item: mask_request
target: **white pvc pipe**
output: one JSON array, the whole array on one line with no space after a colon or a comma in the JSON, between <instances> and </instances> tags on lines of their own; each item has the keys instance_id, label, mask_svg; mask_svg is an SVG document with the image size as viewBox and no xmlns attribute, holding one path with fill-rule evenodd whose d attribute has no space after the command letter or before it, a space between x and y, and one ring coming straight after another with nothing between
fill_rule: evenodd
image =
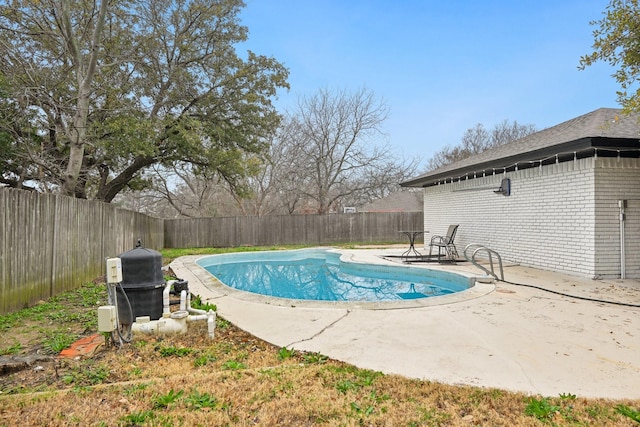
<instances>
[{"instance_id":1,"label":"white pvc pipe","mask_svg":"<svg viewBox=\"0 0 640 427\"><path fill-rule=\"evenodd\" d=\"M169 282L168 280L163 291L163 315L165 314L169 314L169 316L171 312L170 309L170 291L172 284L176 281L174 280L170 280Z\"/></svg>"},{"instance_id":2,"label":"white pvc pipe","mask_svg":"<svg viewBox=\"0 0 640 427\"><path fill-rule=\"evenodd\" d=\"M213 339L215 334L215 325L216 313L212 310L205 314L191 315L190 314L187 320L190 322L203 320L207 320L208 334L209 338Z\"/></svg>"},{"instance_id":3,"label":"white pvc pipe","mask_svg":"<svg viewBox=\"0 0 640 427\"><path fill-rule=\"evenodd\" d=\"M190 313L201 314L207 314L207 311L200 309L198 309L191 307L191 295L189 292L186 297L187 305L187 309Z\"/></svg>"},{"instance_id":4,"label":"white pvc pipe","mask_svg":"<svg viewBox=\"0 0 640 427\"><path fill-rule=\"evenodd\" d=\"M187 296L188 294L186 290L182 290L180 294L180 310L185 311L187 310ZM190 301L189 304L190 306Z\"/></svg>"},{"instance_id":5,"label":"white pvc pipe","mask_svg":"<svg viewBox=\"0 0 640 427\"><path fill-rule=\"evenodd\" d=\"M621 275L621 279L626 279L626 270L625 266L626 262L625 243L625 225L624 227L625 219L625 200L618 200L619 210L620 234L620 251Z\"/></svg>"},{"instance_id":6,"label":"white pvc pipe","mask_svg":"<svg viewBox=\"0 0 640 427\"><path fill-rule=\"evenodd\" d=\"M210 339L214 339L215 333L215 319L216 317L215 312L212 311L213 315L209 316L207 321L208 327L208 335Z\"/></svg>"},{"instance_id":7,"label":"white pvc pipe","mask_svg":"<svg viewBox=\"0 0 640 427\"><path fill-rule=\"evenodd\" d=\"M165 318L158 320L158 333L170 335L171 334L181 334L187 332L187 323L186 323L188 315L187 311L177 311L172 313L170 318Z\"/></svg>"},{"instance_id":8,"label":"white pvc pipe","mask_svg":"<svg viewBox=\"0 0 640 427\"><path fill-rule=\"evenodd\" d=\"M187 333L187 321L188 313L185 311L177 311L167 316L163 315L163 317L157 320L150 320L148 316L138 317L132 325L132 332L137 333L167 335Z\"/></svg>"}]
</instances>

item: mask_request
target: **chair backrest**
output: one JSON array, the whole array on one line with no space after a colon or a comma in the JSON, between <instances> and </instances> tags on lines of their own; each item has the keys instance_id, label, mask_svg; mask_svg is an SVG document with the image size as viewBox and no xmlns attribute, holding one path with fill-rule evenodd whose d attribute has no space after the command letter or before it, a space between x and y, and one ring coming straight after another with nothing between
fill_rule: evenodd
<instances>
[{"instance_id":1,"label":"chair backrest","mask_svg":"<svg viewBox=\"0 0 640 427\"><path fill-rule=\"evenodd\" d=\"M450 225L448 228L446 236L446 244L452 244L455 238L456 233L459 225Z\"/></svg>"}]
</instances>

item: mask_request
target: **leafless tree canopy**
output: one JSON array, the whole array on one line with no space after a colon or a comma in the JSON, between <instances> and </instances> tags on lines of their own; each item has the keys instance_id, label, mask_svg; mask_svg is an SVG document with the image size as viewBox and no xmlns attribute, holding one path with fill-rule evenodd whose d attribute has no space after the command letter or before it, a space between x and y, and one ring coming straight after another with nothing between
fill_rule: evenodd
<instances>
[{"instance_id":1,"label":"leafless tree canopy","mask_svg":"<svg viewBox=\"0 0 640 427\"><path fill-rule=\"evenodd\" d=\"M381 127L389 112L388 107L369 90L363 89L353 92L323 89L311 96L301 98L294 113L290 117L290 150L294 153L293 164L298 186L309 200L313 202L312 209L321 214L327 213L336 209L342 200L356 194L369 191L384 179L381 173L394 159L394 154L381 131Z\"/></svg>"},{"instance_id":2,"label":"leafless tree canopy","mask_svg":"<svg viewBox=\"0 0 640 427\"><path fill-rule=\"evenodd\" d=\"M498 124L492 130L487 130L482 124L478 123L472 128L466 130L459 144L453 147L447 146L435 154L427 163L427 170L434 170L444 166L466 158L484 151L488 149L506 144L510 142L515 141L537 131L536 126L532 124L521 125L516 121L511 122L505 120Z\"/></svg>"}]
</instances>

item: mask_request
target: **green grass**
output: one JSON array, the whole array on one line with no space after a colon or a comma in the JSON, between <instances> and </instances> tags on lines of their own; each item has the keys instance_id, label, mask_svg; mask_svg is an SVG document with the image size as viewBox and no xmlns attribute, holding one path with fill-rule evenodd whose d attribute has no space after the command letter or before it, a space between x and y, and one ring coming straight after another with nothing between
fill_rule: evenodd
<instances>
[{"instance_id":1,"label":"green grass","mask_svg":"<svg viewBox=\"0 0 640 427\"><path fill-rule=\"evenodd\" d=\"M633 420L640 424L640 410L636 410L628 406L620 404L616 406L615 411L620 414Z\"/></svg>"},{"instance_id":2,"label":"green grass","mask_svg":"<svg viewBox=\"0 0 640 427\"><path fill-rule=\"evenodd\" d=\"M153 382L148 382L144 383L136 383L131 385L127 387L123 390L123 394L126 396L135 396L139 394L148 388L153 386Z\"/></svg>"},{"instance_id":3,"label":"green grass","mask_svg":"<svg viewBox=\"0 0 640 427\"><path fill-rule=\"evenodd\" d=\"M46 352L50 354L57 354L68 347L77 339L78 335L70 332L64 329L58 329L51 332L46 332L45 334L46 336L42 342L43 346Z\"/></svg>"},{"instance_id":4,"label":"green grass","mask_svg":"<svg viewBox=\"0 0 640 427\"><path fill-rule=\"evenodd\" d=\"M215 355L208 353L210 352L206 352L203 354L199 354L194 361L194 366L198 367L202 367L214 362L218 359Z\"/></svg>"},{"instance_id":5,"label":"green grass","mask_svg":"<svg viewBox=\"0 0 640 427\"><path fill-rule=\"evenodd\" d=\"M158 348L160 355L164 357L170 357L172 356L183 357L192 353L194 350L190 348L177 347L173 346L169 346L167 347L162 347Z\"/></svg>"},{"instance_id":6,"label":"green grass","mask_svg":"<svg viewBox=\"0 0 640 427\"><path fill-rule=\"evenodd\" d=\"M561 408L560 406L552 404L549 398L537 398L533 397L528 399L529 400L525 409L525 414L532 416L536 418L541 421L546 422L552 420L555 414L559 412Z\"/></svg>"},{"instance_id":7,"label":"green grass","mask_svg":"<svg viewBox=\"0 0 640 427\"><path fill-rule=\"evenodd\" d=\"M137 426L142 424L153 419L154 415L153 411L150 410L146 411L140 411L129 414L121 418L125 426Z\"/></svg>"},{"instance_id":8,"label":"green grass","mask_svg":"<svg viewBox=\"0 0 640 427\"><path fill-rule=\"evenodd\" d=\"M160 395L155 398L153 404L154 409L164 408L168 408L171 404L175 403L180 400L184 392L181 390L176 393L172 388L169 392L163 395Z\"/></svg>"},{"instance_id":9,"label":"green grass","mask_svg":"<svg viewBox=\"0 0 640 427\"><path fill-rule=\"evenodd\" d=\"M286 347L282 347L278 352L278 359L281 360L286 360L294 356L296 353L295 349L291 348L292 349L287 349Z\"/></svg>"},{"instance_id":10,"label":"green grass","mask_svg":"<svg viewBox=\"0 0 640 427\"><path fill-rule=\"evenodd\" d=\"M96 363L92 360L88 360L83 365L72 368L68 373L64 374L62 378L64 383L80 386L94 385L103 383L109 376L109 367L103 364Z\"/></svg>"},{"instance_id":11,"label":"green grass","mask_svg":"<svg viewBox=\"0 0 640 427\"><path fill-rule=\"evenodd\" d=\"M323 364L327 362L328 361L328 357L319 353L315 352L311 352L309 353L305 353L303 356L303 362L306 364Z\"/></svg>"},{"instance_id":12,"label":"green grass","mask_svg":"<svg viewBox=\"0 0 640 427\"><path fill-rule=\"evenodd\" d=\"M3 348L0 348L0 356L5 355L10 355L19 353L22 349L22 344L20 343L15 343L11 345Z\"/></svg>"},{"instance_id":13,"label":"green grass","mask_svg":"<svg viewBox=\"0 0 640 427\"><path fill-rule=\"evenodd\" d=\"M215 304L205 303L203 303L201 297L198 295L193 295L191 299L191 304L190 304L192 308L207 311L217 311L217 308Z\"/></svg>"},{"instance_id":14,"label":"green grass","mask_svg":"<svg viewBox=\"0 0 640 427\"><path fill-rule=\"evenodd\" d=\"M34 348L40 349L45 354L58 354L79 338L97 330L97 318L96 311L99 306L107 303L106 285L102 284L87 283L74 290L62 293L35 305L0 317L0 355L9 355L27 352ZM20 329L20 334L9 340L9 331Z\"/></svg>"},{"instance_id":15,"label":"green grass","mask_svg":"<svg viewBox=\"0 0 640 427\"><path fill-rule=\"evenodd\" d=\"M247 367L245 364L237 360L229 360L222 364L222 369L227 370L237 370L246 369Z\"/></svg>"},{"instance_id":16,"label":"green grass","mask_svg":"<svg viewBox=\"0 0 640 427\"><path fill-rule=\"evenodd\" d=\"M185 403L193 410L200 410L204 408L208 408L213 409L218 405L218 401L215 397L208 393L201 393L197 390L193 390L185 400Z\"/></svg>"}]
</instances>

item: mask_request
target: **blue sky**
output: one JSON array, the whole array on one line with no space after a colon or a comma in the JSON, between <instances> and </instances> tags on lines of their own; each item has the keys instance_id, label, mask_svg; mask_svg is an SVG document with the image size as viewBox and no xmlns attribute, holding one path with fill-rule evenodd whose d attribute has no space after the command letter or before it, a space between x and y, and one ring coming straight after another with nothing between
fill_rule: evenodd
<instances>
[{"instance_id":1,"label":"blue sky","mask_svg":"<svg viewBox=\"0 0 640 427\"><path fill-rule=\"evenodd\" d=\"M390 115L383 125L386 141L405 157L421 156L425 161L444 146L458 144L466 130L481 122L488 129L505 119L546 128L602 107L618 107L616 99L617 84L611 75L614 70L605 64L598 64L583 71L578 70L580 56L590 52L593 40L591 21L601 19L609 0L523 0L519 1L461 0L442 1L422 0L246 0L246 7L241 15L242 23L249 28L249 41L243 46L259 54L273 56L289 69L291 90L281 92L276 103L279 109L291 108L301 96L312 95L320 89L338 89L357 90L365 86L386 102L390 109Z\"/></svg>"}]
</instances>

